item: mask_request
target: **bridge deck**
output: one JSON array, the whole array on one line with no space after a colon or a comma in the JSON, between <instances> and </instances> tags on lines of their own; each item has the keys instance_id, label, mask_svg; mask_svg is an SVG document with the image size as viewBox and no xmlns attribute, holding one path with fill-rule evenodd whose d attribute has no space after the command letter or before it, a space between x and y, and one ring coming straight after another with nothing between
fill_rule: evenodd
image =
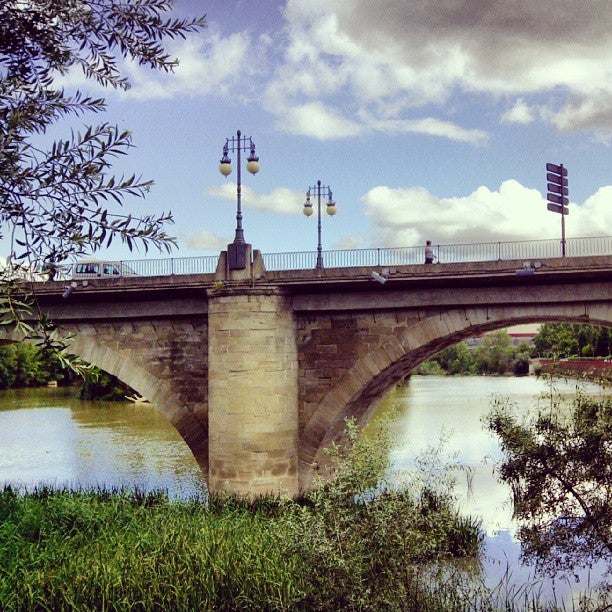
<instances>
[{"instance_id":1,"label":"bridge deck","mask_svg":"<svg viewBox=\"0 0 612 612\"><path fill-rule=\"evenodd\" d=\"M451 279L482 278L518 277L517 271L524 269L524 265L531 265L534 271L533 276L542 279L548 276L580 273L589 274L612 270L612 255L595 256L530 260L513 260L477 262L422 264L395 266L369 266L278 271L265 271L263 275L247 281L222 281L224 288L251 284L259 286L267 284L310 288L314 285L338 285L358 283L377 283L372 277L373 270L383 275L392 283L424 281L428 283L445 282ZM215 273L151 276L129 276L113 278L95 278L77 281L79 293L157 291L169 288L212 288L219 284L218 277ZM31 284L38 295L57 293L57 287L65 285L71 281L62 280Z\"/></svg>"}]
</instances>

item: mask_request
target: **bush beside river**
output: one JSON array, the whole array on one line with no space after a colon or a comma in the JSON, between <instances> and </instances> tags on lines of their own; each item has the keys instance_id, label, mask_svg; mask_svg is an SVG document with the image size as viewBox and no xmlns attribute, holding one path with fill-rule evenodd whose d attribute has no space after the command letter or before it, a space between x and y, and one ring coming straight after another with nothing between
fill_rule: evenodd
<instances>
[{"instance_id":1,"label":"bush beside river","mask_svg":"<svg viewBox=\"0 0 612 612\"><path fill-rule=\"evenodd\" d=\"M0 389L25 388L41 387L51 383L57 384L61 386L80 385L80 398L86 400L123 401L127 398L135 395L134 390L113 376L93 366L82 369L80 376L58 358L57 354L30 343L14 343L0 347Z\"/></svg>"}]
</instances>

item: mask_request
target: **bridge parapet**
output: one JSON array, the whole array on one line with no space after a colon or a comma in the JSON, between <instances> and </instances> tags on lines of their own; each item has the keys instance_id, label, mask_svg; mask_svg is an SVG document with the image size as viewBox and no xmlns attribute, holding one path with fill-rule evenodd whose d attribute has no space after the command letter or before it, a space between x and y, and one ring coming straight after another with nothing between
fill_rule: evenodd
<instances>
[{"instance_id":1,"label":"bridge parapet","mask_svg":"<svg viewBox=\"0 0 612 612\"><path fill-rule=\"evenodd\" d=\"M65 305L75 301L96 301L95 294L104 294L120 297L126 301L156 299L165 293L179 297L205 297L206 291L269 285L274 286L290 286L297 294L320 287L323 292L342 287L351 289L358 285L366 286L368 290L388 290L392 287L423 282L431 286L467 283L486 285L503 281L518 284L540 284L554 277L559 279L573 275L581 275L585 278L598 278L612 269L612 255L599 255L586 257L521 260L408 265L391 267L376 267L368 266L301 270L267 271L259 266L256 276L240 279L222 279L215 273L183 275L137 276L80 280L69 300L60 300L67 281L42 282L32 283L35 292L45 303L56 301ZM517 273L526 269L525 265L534 266L532 276L517 277ZM387 281L383 286L373 278L372 272L377 272Z\"/></svg>"},{"instance_id":2,"label":"bridge parapet","mask_svg":"<svg viewBox=\"0 0 612 612\"><path fill-rule=\"evenodd\" d=\"M137 276L167 276L212 273L225 280L236 280L257 275L259 266L271 270L308 270L316 268L318 251L262 254L256 250L251 252L251 245L247 245L247 268L242 271L231 271L227 264L227 252L222 252L220 256L173 257L160 259L150 258L139 260L104 262L115 265L117 269L127 268ZM522 260L560 257L563 249L558 239L542 239L521 241L459 244L435 244L433 248L439 262L449 263ZM424 263L424 246L397 247L331 250L322 252L325 268L370 267L411 265ZM612 236L569 237L565 244L565 254L569 258L612 254ZM57 267L58 275L65 279L71 277L72 265L61 265Z\"/></svg>"}]
</instances>

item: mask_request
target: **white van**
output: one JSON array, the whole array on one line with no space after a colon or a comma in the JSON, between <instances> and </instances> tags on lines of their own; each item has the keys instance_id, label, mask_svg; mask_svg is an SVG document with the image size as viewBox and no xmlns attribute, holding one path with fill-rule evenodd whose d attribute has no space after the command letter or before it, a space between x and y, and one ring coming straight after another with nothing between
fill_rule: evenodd
<instances>
[{"instance_id":1,"label":"white van","mask_svg":"<svg viewBox=\"0 0 612 612\"><path fill-rule=\"evenodd\" d=\"M128 265L122 262L102 261L82 261L74 264L72 274L72 278L76 279L99 278L114 278L122 276L137 276L137 273L131 269Z\"/></svg>"}]
</instances>

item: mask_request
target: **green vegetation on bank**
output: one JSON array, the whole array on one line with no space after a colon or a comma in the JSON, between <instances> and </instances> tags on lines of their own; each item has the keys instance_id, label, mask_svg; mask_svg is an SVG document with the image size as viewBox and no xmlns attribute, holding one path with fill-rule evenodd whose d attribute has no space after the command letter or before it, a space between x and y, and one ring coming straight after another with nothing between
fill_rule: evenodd
<instances>
[{"instance_id":1,"label":"green vegetation on bank","mask_svg":"<svg viewBox=\"0 0 612 612\"><path fill-rule=\"evenodd\" d=\"M70 377L70 372L62 367L57 358L39 347L28 343L17 343L0 346L0 389L42 386L53 380L61 383Z\"/></svg>"},{"instance_id":2,"label":"green vegetation on bank","mask_svg":"<svg viewBox=\"0 0 612 612\"><path fill-rule=\"evenodd\" d=\"M529 371L529 359L538 357L555 359L580 358L602 359L610 356L612 341L612 332L609 328L587 325L552 323L542 325L534 338L532 346L524 342L515 347L507 331L501 330L484 336L480 344L470 349L465 342L448 347L417 367L413 373L424 375L500 375L506 374L527 375Z\"/></svg>"},{"instance_id":3,"label":"green vegetation on bank","mask_svg":"<svg viewBox=\"0 0 612 612\"><path fill-rule=\"evenodd\" d=\"M80 370L81 376L77 375L74 370L59 359L57 352L29 343L16 343L0 346L0 389L32 387L44 386L53 381L61 385L81 384L80 398L87 400L103 400L108 401L125 400L126 396L134 396L134 391L115 377L95 367L87 367Z\"/></svg>"},{"instance_id":4,"label":"green vegetation on bank","mask_svg":"<svg viewBox=\"0 0 612 612\"><path fill-rule=\"evenodd\" d=\"M508 373L513 373L517 375L528 375L529 366L530 348L525 342L514 348L509 335L504 329L488 335L484 336L481 344L470 349L464 342L451 346L441 351L432 358L419 366L413 373L424 375L468 375L500 375Z\"/></svg>"},{"instance_id":5,"label":"green vegetation on bank","mask_svg":"<svg viewBox=\"0 0 612 612\"><path fill-rule=\"evenodd\" d=\"M609 357L612 352L612 328L580 324L552 323L542 325L534 339L533 356L552 358L570 358L577 357L594 358Z\"/></svg>"},{"instance_id":6,"label":"green vegetation on bank","mask_svg":"<svg viewBox=\"0 0 612 612\"><path fill-rule=\"evenodd\" d=\"M389 450L382 435L358 437L356 425L348 423L346 446L331 448L332 473L327 480L318 482L312 493L296 501L268 498L246 500L212 496L207 502L170 500L163 494L120 491L54 491L46 489L25 493L6 488L0 494L0 608L4 610L62 609L301 610L357 609L362 610L398 609L451 610L465 593L453 589L447 559L478 556L482 535L477 521L458 515L448 491L434 489L426 479L417 479L405 487L390 487L383 480Z\"/></svg>"}]
</instances>

